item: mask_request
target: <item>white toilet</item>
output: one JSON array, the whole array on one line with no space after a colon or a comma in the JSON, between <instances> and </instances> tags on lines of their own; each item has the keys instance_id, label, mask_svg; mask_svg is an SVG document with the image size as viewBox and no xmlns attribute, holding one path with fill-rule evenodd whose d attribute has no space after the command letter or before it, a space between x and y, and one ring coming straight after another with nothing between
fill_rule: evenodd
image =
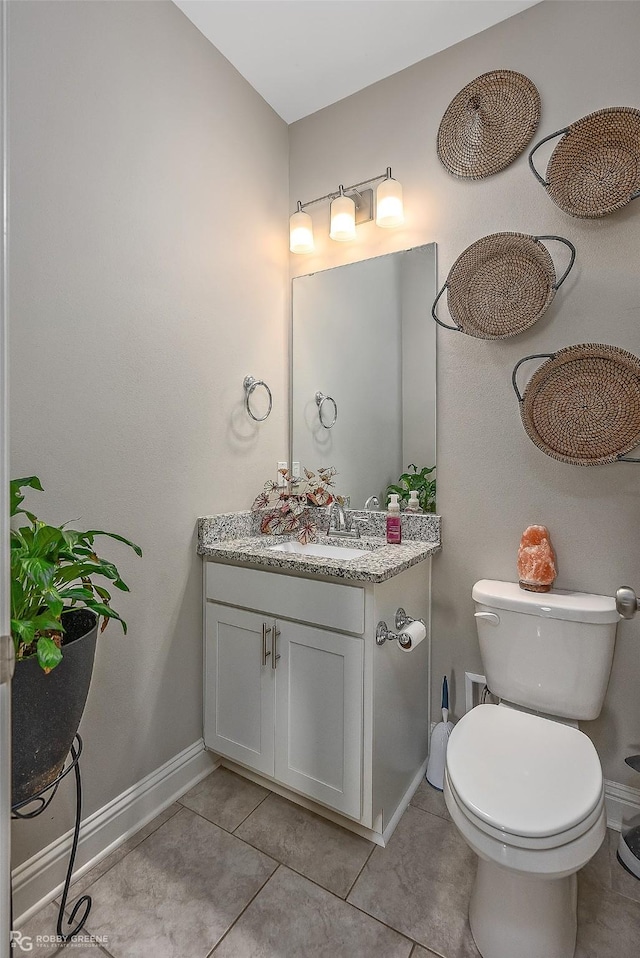
<instances>
[{"instance_id":1,"label":"white toilet","mask_svg":"<svg viewBox=\"0 0 640 958\"><path fill-rule=\"evenodd\" d=\"M482 958L573 958L576 940L576 874L599 849L606 832L603 779L599 758L590 739L577 728L577 720L595 720L601 710L611 668L618 617L613 597L565 592L533 593L524 591L515 583L481 580L473 588L481 655L489 688L500 699L501 705L481 705L468 712L456 725L448 742L444 787L445 802L453 821L480 860L469 907L470 928Z\"/></svg>"}]
</instances>

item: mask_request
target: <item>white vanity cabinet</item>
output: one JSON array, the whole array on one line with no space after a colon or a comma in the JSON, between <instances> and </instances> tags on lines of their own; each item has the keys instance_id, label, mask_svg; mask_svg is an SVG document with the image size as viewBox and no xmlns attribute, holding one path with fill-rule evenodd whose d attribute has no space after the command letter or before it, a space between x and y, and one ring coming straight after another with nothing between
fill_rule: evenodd
<instances>
[{"instance_id":1,"label":"white vanity cabinet","mask_svg":"<svg viewBox=\"0 0 640 958\"><path fill-rule=\"evenodd\" d=\"M363 639L209 602L206 612L206 669L205 742L208 747L351 817L361 818L362 717L363 705Z\"/></svg>"},{"instance_id":2,"label":"white vanity cabinet","mask_svg":"<svg viewBox=\"0 0 640 958\"><path fill-rule=\"evenodd\" d=\"M331 581L205 561L205 692L204 737L206 747L241 767L291 792L293 800L299 794L381 835L421 773L427 757L428 723L428 644L426 640L411 653L402 652L394 641L379 648L374 641L377 619L384 618L393 630L395 610L400 604L414 617L428 617L429 560L383 583Z\"/></svg>"}]
</instances>

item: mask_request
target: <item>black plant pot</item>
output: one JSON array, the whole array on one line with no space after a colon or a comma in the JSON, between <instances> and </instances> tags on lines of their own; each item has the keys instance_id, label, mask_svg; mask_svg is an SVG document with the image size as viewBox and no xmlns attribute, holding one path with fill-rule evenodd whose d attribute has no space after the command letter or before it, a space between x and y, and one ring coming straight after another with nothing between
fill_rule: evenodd
<instances>
[{"instance_id":1,"label":"black plant pot","mask_svg":"<svg viewBox=\"0 0 640 958\"><path fill-rule=\"evenodd\" d=\"M90 685L96 645L98 616L84 607L63 612L64 635L62 661L49 674L45 674L34 657L17 662L12 687L12 805L26 801L53 781L62 769L82 717Z\"/></svg>"}]
</instances>

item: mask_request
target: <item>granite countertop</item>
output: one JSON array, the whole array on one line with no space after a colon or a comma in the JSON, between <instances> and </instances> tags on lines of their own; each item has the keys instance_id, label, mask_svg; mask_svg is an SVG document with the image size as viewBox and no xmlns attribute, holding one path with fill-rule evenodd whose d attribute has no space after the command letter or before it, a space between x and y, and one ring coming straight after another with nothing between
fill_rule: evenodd
<instances>
[{"instance_id":1,"label":"granite countertop","mask_svg":"<svg viewBox=\"0 0 640 958\"><path fill-rule=\"evenodd\" d=\"M343 579L376 583L383 582L440 551L440 517L431 515L402 516L403 540L401 544L388 544L382 533L386 513L353 512L360 517L366 517L369 527L360 539L343 538L321 534L317 537L319 543L366 551L367 555L351 559L329 558L274 551L269 548L287 541L290 537L256 534L260 525L252 513L231 513L198 518L198 553L204 557L223 562L333 577Z\"/></svg>"}]
</instances>

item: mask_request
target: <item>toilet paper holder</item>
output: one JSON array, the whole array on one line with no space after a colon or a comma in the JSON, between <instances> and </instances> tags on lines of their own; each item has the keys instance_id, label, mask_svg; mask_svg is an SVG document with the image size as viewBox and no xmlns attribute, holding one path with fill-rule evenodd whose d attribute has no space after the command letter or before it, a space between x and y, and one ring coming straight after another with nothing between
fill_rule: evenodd
<instances>
[{"instance_id":1,"label":"toilet paper holder","mask_svg":"<svg viewBox=\"0 0 640 958\"><path fill-rule=\"evenodd\" d=\"M382 620L378 623L376 631L376 645L383 646L386 641L397 641L400 646L405 648L411 645L411 638L404 636L402 630L415 621L421 622L426 628L426 624L423 619L416 619L408 615L402 607L398 607L395 616L395 626L396 632L390 631L387 626L386 622Z\"/></svg>"}]
</instances>

